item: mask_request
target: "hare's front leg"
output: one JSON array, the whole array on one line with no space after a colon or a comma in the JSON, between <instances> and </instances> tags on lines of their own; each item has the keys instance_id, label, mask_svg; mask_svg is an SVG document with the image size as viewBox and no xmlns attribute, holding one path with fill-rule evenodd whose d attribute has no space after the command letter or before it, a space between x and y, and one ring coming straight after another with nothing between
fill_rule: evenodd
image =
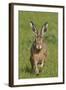
<instances>
[{"instance_id":1,"label":"hare's front leg","mask_svg":"<svg viewBox=\"0 0 66 90\"><path fill-rule=\"evenodd\" d=\"M38 63L39 62L35 61L34 70L35 68L35 73L38 74L39 74Z\"/></svg>"},{"instance_id":2,"label":"hare's front leg","mask_svg":"<svg viewBox=\"0 0 66 90\"><path fill-rule=\"evenodd\" d=\"M40 66L42 68L43 68L44 62L44 60L42 60L42 62Z\"/></svg>"},{"instance_id":3,"label":"hare's front leg","mask_svg":"<svg viewBox=\"0 0 66 90\"><path fill-rule=\"evenodd\" d=\"M39 66L39 72L42 72L44 70L42 69L44 65L44 60L42 60L41 64Z\"/></svg>"}]
</instances>

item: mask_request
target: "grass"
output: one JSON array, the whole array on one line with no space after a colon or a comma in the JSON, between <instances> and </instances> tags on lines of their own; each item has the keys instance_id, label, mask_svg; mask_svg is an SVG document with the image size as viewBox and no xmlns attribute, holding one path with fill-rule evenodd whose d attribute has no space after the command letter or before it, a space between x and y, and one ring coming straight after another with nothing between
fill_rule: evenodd
<instances>
[{"instance_id":1,"label":"grass","mask_svg":"<svg viewBox=\"0 0 66 90\"><path fill-rule=\"evenodd\" d=\"M30 12L24 11L26 12L22 11L19 11L19 69L18 67L19 71L19 79L28 78L37 78L52 77L57 77L58 75L58 15L57 13L45 12ZM48 58L46 62L44 67L43 68L43 72L38 75L38 76L32 73L31 68L30 59L29 61L30 57L30 50L32 43L35 38L34 39L34 35L31 28L30 27L29 23L31 20L35 22L37 28L40 29L41 29L42 25L47 21L49 26L48 27L48 31L49 32L45 33L45 36L48 48Z\"/></svg>"}]
</instances>

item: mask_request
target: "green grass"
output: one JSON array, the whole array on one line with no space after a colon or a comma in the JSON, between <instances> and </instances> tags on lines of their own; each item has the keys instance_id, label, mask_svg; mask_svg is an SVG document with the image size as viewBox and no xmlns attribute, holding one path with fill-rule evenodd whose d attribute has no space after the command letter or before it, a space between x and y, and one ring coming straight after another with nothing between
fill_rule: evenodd
<instances>
[{"instance_id":1,"label":"green grass","mask_svg":"<svg viewBox=\"0 0 66 90\"><path fill-rule=\"evenodd\" d=\"M39 78L43 77L41 78L48 77L57 77L58 75L58 15L57 13L45 12L29 12L19 11L19 68L18 66L19 72L19 79L28 78ZM30 59L29 61L30 57L30 50L32 43L35 38L34 39L34 35L30 26L29 23L31 20L35 22L37 28L40 29L41 29L42 26L47 20L48 24L48 31L49 32L45 33L45 38L47 43L48 49L48 57L44 67L43 68L43 72L38 75L38 76L32 73L31 68Z\"/></svg>"}]
</instances>

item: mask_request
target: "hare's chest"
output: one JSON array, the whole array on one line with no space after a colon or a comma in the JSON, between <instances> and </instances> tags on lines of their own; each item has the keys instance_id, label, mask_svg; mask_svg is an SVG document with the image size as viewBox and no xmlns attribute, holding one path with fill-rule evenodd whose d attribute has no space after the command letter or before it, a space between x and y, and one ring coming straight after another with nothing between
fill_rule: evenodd
<instances>
[{"instance_id":1,"label":"hare's chest","mask_svg":"<svg viewBox=\"0 0 66 90\"><path fill-rule=\"evenodd\" d=\"M35 60L40 60L44 59L44 55L43 51L38 52L40 53L35 53L33 57L34 57Z\"/></svg>"}]
</instances>

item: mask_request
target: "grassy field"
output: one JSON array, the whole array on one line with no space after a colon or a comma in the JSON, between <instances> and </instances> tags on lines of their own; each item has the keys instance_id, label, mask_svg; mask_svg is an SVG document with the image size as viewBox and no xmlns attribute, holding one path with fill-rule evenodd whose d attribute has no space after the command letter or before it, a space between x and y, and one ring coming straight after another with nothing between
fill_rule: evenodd
<instances>
[{"instance_id":1,"label":"grassy field","mask_svg":"<svg viewBox=\"0 0 66 90\"><path fill-rule=\"evenodd\" d=\"M45 12L29 12L19 11L19 69L18 67L19 71L19 79L28 78L39 78L43 77L41 78L48 77L57 77L58 75L58 15L57 13ZM44 67L43 68L43 72L38 75L38 76L32 73L31 68L30 59L29 61L30 57L30 50L32 43L33 42L35 37L34 38L34 33L33 33L31 28L29 24L29 23L32 19L33 22L35 22L37 28L41 29L42 26L47 20L48 24L48 31L45 35L46 40L48 48L48 57Z\"/></svg>"}]
</instances>

